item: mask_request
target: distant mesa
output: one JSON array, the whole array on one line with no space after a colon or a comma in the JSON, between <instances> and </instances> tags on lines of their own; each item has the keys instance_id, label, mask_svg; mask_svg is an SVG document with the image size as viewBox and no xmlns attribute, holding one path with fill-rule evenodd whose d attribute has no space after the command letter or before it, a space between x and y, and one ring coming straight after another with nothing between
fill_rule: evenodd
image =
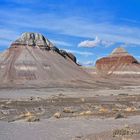
<instances>
[{"instance_id":1,"label":"distant mesa","mask_svg":"<svg viewBox=\"0 0 140 140\"><path fill-rule=\"evenodd\" d=\"M17 40L12 43L9 49L8 49L0 55L0 88L3 84L5 86L9 86L22 85L26 87L35 86L35 85L40 86L52 86L54 87L60 85L69 85L73 86L80 85L81 87L82 82L76 82L79 81L87 81L92 78L82 69L78 66L76 62L76 58L73 54L60 49L55 46L47 39L41 34L37 33L23 33Z\"/></svg>"},{"instance_id":2,"label":"distant mesa","mask_svg":"<svg viewBox=\"0 0 140 140\"><path fill-rule=\"evenodd\" d=\"M123 48L121 47L117 47L119 48L114 49L112 53L109 56L101 58L102 59L97 60L96 65L96 69L97 73L103 76L120 76L124 77L133 76L131 77L136 76L134 77L140 76L140 65L138 61Z\"/></svg>"}]
</instances>

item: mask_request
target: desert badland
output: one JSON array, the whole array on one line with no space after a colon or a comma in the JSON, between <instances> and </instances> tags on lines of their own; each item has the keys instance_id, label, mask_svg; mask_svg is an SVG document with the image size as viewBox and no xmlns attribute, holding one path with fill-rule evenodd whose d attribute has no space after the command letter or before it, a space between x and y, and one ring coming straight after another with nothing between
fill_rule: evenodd
<instances>
[{"instance_id":1,"label":"desert badland","mask_svg":"<svg viewBox=\"0 0 140 140\"><path fill-rule=\"evenodd\" d=\"M114 140L139 140L140 132L140 71L140 64L138 60L127 52L124 48L120 47L116 48L112 53L107 56L97 60L95 67L85 67L78 64L76 58L73 54L58 48L45 37L41 34L28 32L22 34L17 40L13 41L10 47L0 54L0 132L0 140L23 140L27 139L40 140Z\"/></svg>"}]
</instances>

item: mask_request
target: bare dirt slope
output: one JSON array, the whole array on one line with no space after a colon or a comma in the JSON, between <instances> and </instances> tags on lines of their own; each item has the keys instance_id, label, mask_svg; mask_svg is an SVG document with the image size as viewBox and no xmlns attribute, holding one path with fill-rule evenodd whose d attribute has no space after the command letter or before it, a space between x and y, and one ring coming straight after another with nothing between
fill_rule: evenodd
<instances>
[{"instance_id":1,"label":"bare dirt slope","mask_svg":"<svg viewBox=\"0 0 140 140\"><path fill-rule=\"evenodd\" d=\"M7 86L21 85L26 87L35 85L44 86L51 85L55 87L55 85L80 85L86 81L91 80L90 76L79 67L76 63L75 57L73 55L61 50L61 51L57 48L56 47L49 44L42 35L34 33L24 33L19 39L12 43L11 47L5 51L5 52L0 55L0 86L6 85Z\"/></svg>"}]
</instances>

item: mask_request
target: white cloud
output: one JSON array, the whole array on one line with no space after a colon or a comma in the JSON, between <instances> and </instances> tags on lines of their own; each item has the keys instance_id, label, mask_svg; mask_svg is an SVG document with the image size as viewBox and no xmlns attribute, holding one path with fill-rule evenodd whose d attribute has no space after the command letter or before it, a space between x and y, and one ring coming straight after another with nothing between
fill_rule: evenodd
<instances>
[{"instance_id":1,"label":"white cloud","mask_svg":"<svg viewBox=\"0 0 140 140\"><path fill-rule=\"evenodd\" d=\"M77 62L80 63L81 65L88 66L94 66L95 64L95 62L93 61L86 61L84 62Z\"/></svg>"},{"instance_id":2,"label":"white cloud","mask_svg":"<svg viewBox=\"0 0 140 140\"><path fill-rule=\"evenodd\" d=\"M107 41L99 39L99 37L95 36L97 37L93 40L87 40L83 41L78 44L78 47L85 47L89 48L96 47L100 45L107 47L108 47L114 44L115 43L111 41Z\"/></svg>"},{"instance_id":3,"label":"white cloud","mask_svg":"<svg viewBox=\"0 0 140 140\"><path fill-rule=\"evenodd\" d=\"M69 14L66 18L50 14L42 13L37 13L37 11L27 9L22 11L22 9L12 9L10 14L6 9L0 9L0 13L1 13L0 17L0 21L3 22L7 29L11 30L12 28L15 33L19 32L23 32L23 29L29 30L38 31L42 30L47 32L48 31L54 32L57 34L62 34L80 37L93 38L95 38L95 36L99 36L101 40L108 40L111 42L120 42L124 43L140 45L140 27L138 26L118 25L110 22L102 21L101 23L94 21L90 21L89 19L76 17L70 17ZM98 40L93 40L91 43L89 39L86 43L88 42L88 46L92 46L90 44L94 44L98 43ZM0 32L0 36L4 34Z\"/></svg>"},{"instance_id":4,"label":"white cloud","mask_svg":"<svg viewBox=\"0 0 140 140\"><path fill-rule=\"evenodd\" d=\"M101 45L105 47L109 47L115 44L115 42L111 41L102 40L101 43Z\"/></svg>"},{"instance_id":5,"label":"white cloud","mask_svg":"<svg viewBox=\"0 0 140 140\"><path fill-rule=\"evenodd\" d=\"M98 46L101 42L101 40L96 36L97 37L93 40L87 40L83 41L78 44L78 47L89 47L89 48Z\"/></svg>"}]
</instances>

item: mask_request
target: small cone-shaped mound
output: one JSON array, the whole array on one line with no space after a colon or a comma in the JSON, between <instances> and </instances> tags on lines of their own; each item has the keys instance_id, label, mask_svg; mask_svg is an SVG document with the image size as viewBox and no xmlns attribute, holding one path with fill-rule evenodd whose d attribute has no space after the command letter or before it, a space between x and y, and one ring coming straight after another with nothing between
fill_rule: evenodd
<instances>
[{"instance_id":1,"label":"small cone-shaped mound","mask_svg":"<svg viewBox=\"0 0 140 140\"><path fill-rule=\"evenodd\" d=\"M116 76L124 77L128 78L131 77L136 78L140 77L140 65L138 61L132 56L123 48L119 47L114 50L113 51L108 57L100 58L102 59L97 60L96 65L97 73L103 76L109 76L107 77Z\"/></svg>"},{"instance_id":2,"label":"small cone-shaped mound","mask_svg":"<svg viewBox=\"0 0 140 140\"><path fill-rule=\"evenodd\" d=\"M117 47L119 48L115 48L112 52L110 56L114 57L115 56L124 56L129 55L127 51L123 48L121 47Z\"/></svg>"},{"instance_id":3,"label":"small cone-shaped mound","mask_svg":"<svg viewBox=\"0 0 140 140\"><path fill-rule=\"evenodd\" d=\"M76 63L76 57L72 54L65 52L67 51L60 50L54 46L51 42L42 35L37 33L23 33L20 38L13 42L10 48L0 55L0 86L13 86L15 85L32 86L36 85L41 86L54 86L54 87L60 84L61 85L77 85L81 82L78 83L77 81L88 81L91 77L79 67Z\"/></svg>"}]
</instances>

